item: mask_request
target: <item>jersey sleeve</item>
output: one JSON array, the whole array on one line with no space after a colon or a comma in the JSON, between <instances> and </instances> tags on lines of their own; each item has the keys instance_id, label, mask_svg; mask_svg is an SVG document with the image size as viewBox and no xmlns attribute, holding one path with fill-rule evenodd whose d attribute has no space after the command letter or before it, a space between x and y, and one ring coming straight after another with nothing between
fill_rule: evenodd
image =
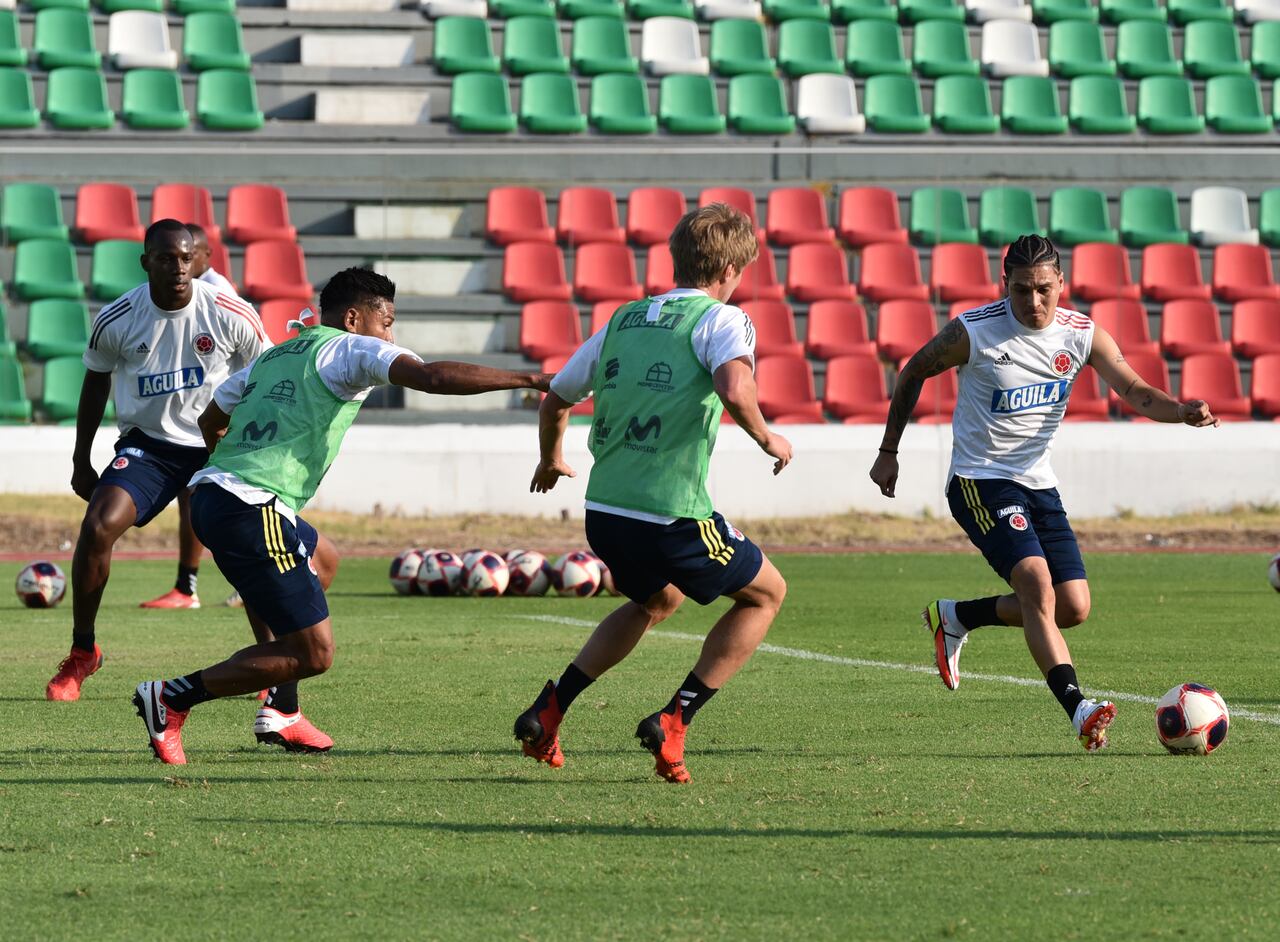
<instances>
[{"instance_id":1,"label":"jersey sleeve","mask_svg":"<svg viewBox=\"0 0 1280 942\"><path fill-rule=\"evenodd\" d=\"M570 358L556 374L550 385L550 389L567 402L576 403L584 401L592 392L596 373L607 330L607 324L589 338Z\"/></svg>"},{"instance_id":2,"label":"jersey sleeve","mask_svg":"<svg viewBox=\"0 0 1280 942\"><path fill-rule=\"evenodd\" d=\"M692 339L695 354L706 369L712 373L727 362L743 357L751 357L754 364L756 338L754 326L747 313L734 305L720 305L695 328Z\"/></svg>"},{"instance_id":3,"label":"jersey sleeve","mask_svg":"<svg viewBox=\"0 0 1280 942\"><path fill-rule=\"evenodd\" d=\"M406 348L373 337L349 334L329 340L317 353L316 366L323 383L339 398L351 400L371 387L389 384L390 365L403 354L420 360L417 354Z\"/></svg>"},{"instance_id":4,"label":"jersey sleeve","mask_svg":"<svg viewBox=\"0 0 1280 942\"><path fill-rule=\"evenodd\" d=\"M250 303L233 294L225 292L219 292L216 298L216 305L224 311L234 316L230 318L230 330L234 345L231 358L241 366L247 365L263 351L273 346L257 313Z\"/></svg>"},{"instance_id":5,"label":"jersey sleeve","mask_svg":"<svg viewBox=\"0 0 1280 942\"><path fill-rule=\"evenodd\" d=\"M215 403L225 414L231 414L243 397L248 378L253 365L252 361L248 366L232 375L216 388L213 398Z\"/></svg>"},{"instance_id":6,"label":"jersey sleeve","mask_svg":"<svg viewBox=\"0 0 1280 942\"><path fill-rule=\"evenodd\" d=\"M89 341L82 359L84 366L92 372L110 373L114 371L121 357L120 346L128 320L127 311L123 314L115 312L112 305L100 311L91 328Z\"/></svg>"}]
</instances>

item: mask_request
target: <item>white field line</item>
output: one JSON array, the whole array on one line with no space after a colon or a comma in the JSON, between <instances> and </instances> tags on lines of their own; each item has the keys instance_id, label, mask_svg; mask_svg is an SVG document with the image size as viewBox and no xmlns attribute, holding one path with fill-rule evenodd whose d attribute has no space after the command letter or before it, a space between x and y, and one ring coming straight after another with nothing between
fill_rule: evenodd
<instances>
[{"instance_id":1,"label":"white field line","mask_svg":"<svg viewBox=\"0 0 1280 942\"><path fill-rule=\"evenodd\" d=\"M935 667L833 655L801 649L763 643L758 648L759 652L843 666L868 668L935 675ZM1043 679L994 674L966 672L962 675L965 681L983 681L1038 688L1045 686ZM1120 691L1093 691L1095 696L1105 699L1155 705L1159 698ZM1280 727L1280 715L1258 712L1232 707L1230 713L1232 719L1245 719ZM520 618L579 627L594 627L598 622L588 620L547 615L521 615ZM654 636L680 640L702 642L705 636L691 633L655 630L648 633Z\"/></svg>"}]
</instances>

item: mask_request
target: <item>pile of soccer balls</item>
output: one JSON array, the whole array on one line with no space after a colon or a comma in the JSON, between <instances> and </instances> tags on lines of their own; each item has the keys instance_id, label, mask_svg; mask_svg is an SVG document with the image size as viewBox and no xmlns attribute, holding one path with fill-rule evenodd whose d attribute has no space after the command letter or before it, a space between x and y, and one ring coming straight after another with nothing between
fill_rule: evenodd
<instances>
[{"instance_id":1,"label":"pile of soccer balls","mask_svg":"<svg viewBox=\"0 0 1280 942\"><path fill-rule=\"evenodd\" d=\"M588 597L604 593L616 595L610 572L600 559L588 551L569 552L551 562L540 552L514 549L504 555L478 548L456 554L446 550L410 548L400 553L392 560L389 576L392 587L401 595L443 596L460 595L492 597L505 595L541 596L552 590L562 597Z\"/></svg>"}]
</instances>

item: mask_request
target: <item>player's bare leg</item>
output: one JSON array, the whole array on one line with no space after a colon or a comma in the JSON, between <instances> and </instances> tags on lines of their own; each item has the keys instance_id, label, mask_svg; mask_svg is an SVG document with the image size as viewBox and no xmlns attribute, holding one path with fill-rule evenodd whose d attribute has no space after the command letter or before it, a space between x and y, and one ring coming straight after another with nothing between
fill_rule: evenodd
<instances>
[{"instance_id":1,"label":"player's bare leg","mask_svg":"<svg viewBox=\"0 0 1280 942\"><path fill-rule=\"evenodd\" d=\"M168 592L152 600L141 603L140 607L155 609L199 609L200 603L196 591L199 565L204 552L204 547L195 534L191 524L190 491L184 488L176 497L179 514L179 557L178 574L175 587Z\"/></svg>"}]
</instances>

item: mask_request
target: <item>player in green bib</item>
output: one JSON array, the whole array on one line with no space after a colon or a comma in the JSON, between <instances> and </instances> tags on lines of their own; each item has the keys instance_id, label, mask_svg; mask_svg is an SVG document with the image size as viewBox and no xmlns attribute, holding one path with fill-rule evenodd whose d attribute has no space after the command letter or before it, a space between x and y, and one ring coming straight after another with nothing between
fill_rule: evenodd
<instances>
[{"instance_id":1,"label":"player in green bib","mask_svg":"<svg viewBox=\"0 0 1280 942\"><path fill-rule=\"evenodd\" d=\"M548 390L549 376L446 361L428 363L393 342L395 285L388 279L368 270L351 268L334 275L320 295L321 324L302 327L297 337L270 349L220 386L199 424L211 453L208 464L192 478L192 527L244 601L258 643L209 668L168 680L139 683L133 699L156 757L169 764L186 763L180 731L192 707L204 701L270 689L270 696L255 720L256 739L297 751L325 751L333 741L306 721L297 705L297 681L325 672L331 664L335 645L324 591L337 567L337 552L299 514L328 471L356 414L374 386L392 384L436 394L459 395L523 388Z\"/></svg>"},{"instance_id":2,"label":"player in green bib","mask_svg":"<svg viewBox=\"0 0 1280 942\"><path fill-rule=\"evenodd\" d=\"M611 572L616 588L630 600L603 620L557 682L548 681L532 706L516 719L515 732L525 754L557 768L564 763L557 732L570 703L593 681L628 655L648 629L670 616L688 596L703 606L724 595L734 602L709 633L697 663L665 708L641 720L636 735L655 758L656 774L674 783L691 780L682 756L686 729L700 707L741 668L761 642L786 596L782 577L757 546L715 512L707 488L709 462L724 409L770 457L777 475L791 460L791 443L770 431L758 407L754 371L754 329L746 313L727 303L759 249L754 227L745 215L723 204L712 204L682 217L669 239L677 289L620 306L604 328L577 350L554 381L540 412L541 459L530 490L548 492L562 476L576 476L562 456L562 442L572 404L595 397L589 445L594 461L586 493L586 533L592 548Z\"/></svg>"}]
</instances>

